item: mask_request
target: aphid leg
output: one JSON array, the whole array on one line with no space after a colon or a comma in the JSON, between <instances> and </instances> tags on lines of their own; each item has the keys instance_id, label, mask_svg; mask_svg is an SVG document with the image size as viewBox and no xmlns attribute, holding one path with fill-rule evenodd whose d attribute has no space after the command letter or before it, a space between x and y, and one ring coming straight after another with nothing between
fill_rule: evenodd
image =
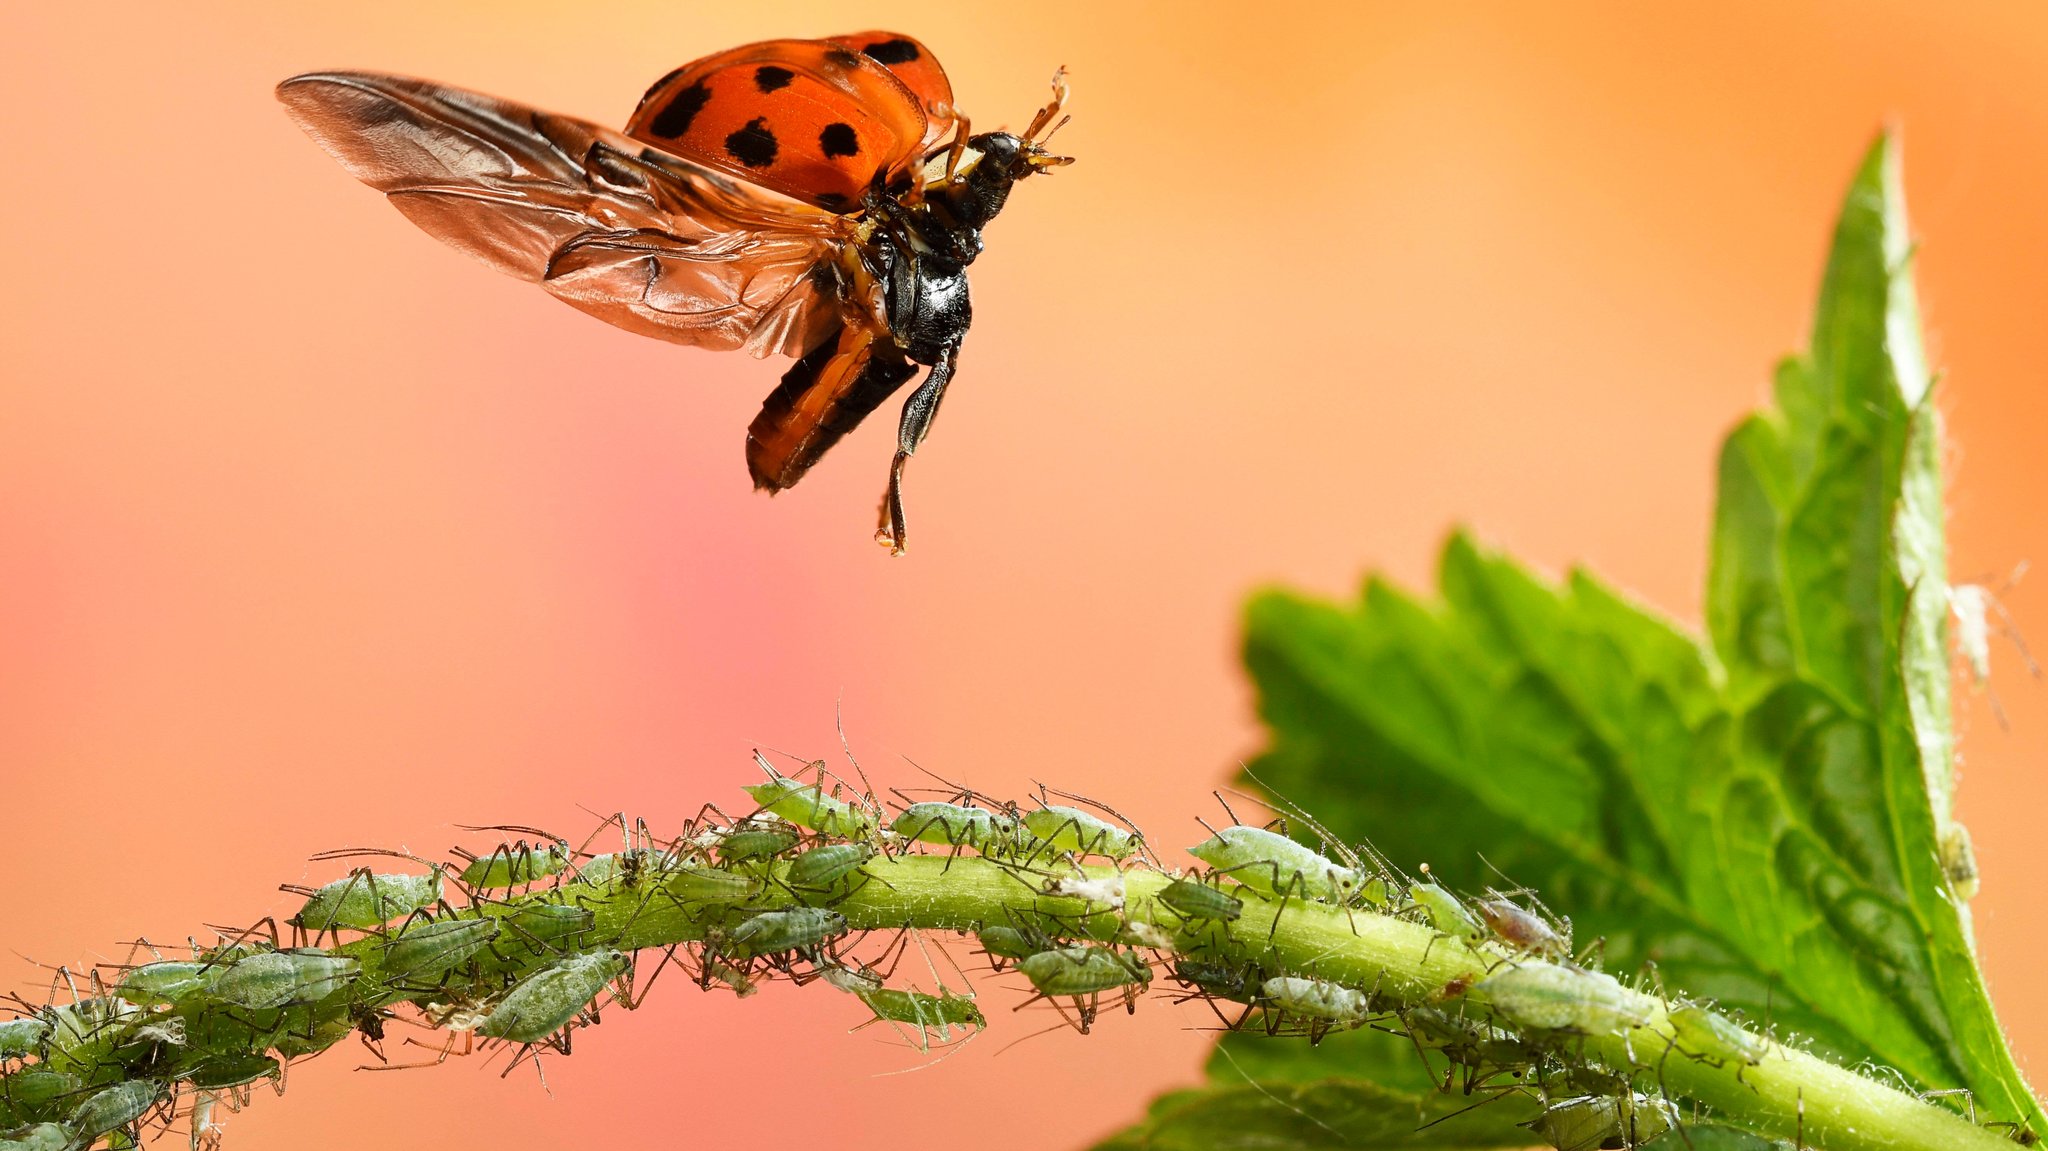
<instances>
[{"instance_id":1,"label":"aphid leg","mask_svg":"<svg viewBox=\"0 0 2048 1151\"><path fill-rule=\"evenodd\" d=\"M893 460L882 511L882 520L876 535L877 542L889 547L893 555L903 555L907 549L907 529L903 507L902 478L906 463L928 433L956 366L958 347L956 343L942 349L926 378L904 403L899 424L898 450Z\"/></svg>"}]
</instances>

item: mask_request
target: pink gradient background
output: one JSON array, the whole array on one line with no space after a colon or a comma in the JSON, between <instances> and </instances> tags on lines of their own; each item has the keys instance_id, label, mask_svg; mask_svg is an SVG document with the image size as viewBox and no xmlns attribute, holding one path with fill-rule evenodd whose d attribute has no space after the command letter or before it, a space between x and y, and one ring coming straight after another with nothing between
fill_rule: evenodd
<instances>
[{"instance_id":1,"label":"pink gradient background","mask_svg":"<svg viewBox=\"0 0 2048 1151\"><path fill-rule=\"evenodd\" d=\"M1697 619L1715 444L1803 335L1838 195L1878 124L1903 124L1927 315L1955 435L1955 570L1965 577L2047 557L2048 407L2048 8L1878 4L1500 5L1472 15L1394 5L973 4L377 3L14 4L0 21L8 266L0 290L0 769L6 785L0 949L51 964L123 955L115 941L290 910L275 884L329 878L304 857L346 844L441 849L460 823L522 822L578 831L622 806L662 824L737 792L756 742L814 755L832 751L834 703L878 779L914 787L905 756L998 793L1043 778L1123 804L1169 844L1258 737L1233 653L1241 598L1271 579L1342 594L1368 565L1421 581L1444 531L1459 520L1545 565L1583 561L1685 619ZM939 51L978 127L1023 121L1056 63L1073 70L1072 168L1020 191L976 273L980 317L944 419L911 474L914 554L893 563L867 540L894 415L861 431L798 489L771 502L748 489L741 432L782 366L670 347L612 330L430 242L299 135L269 96L277 79L319 67L416 73L616 124L650 81L684 59L753 39L860 28L910 30ZM235 1147L671 1144L1076 1147L1198 1071L1201 1015L1158 1007L1081 1039L1007 1012L1014 994L982 980L996 1027L952 1059L912 1075L916 1054L883 1043L843 998L778 990L744 1004L675 987L579 1038L577 1057L502 1081L479 1061L401 1075L360 1075L353 1046L305 1066L228 1129ZM1977 920L1993 987L2022 1056L2048 1052L2048 998L2031 957L2048 937L2041 817L2048 698L2001 648L2004 732L1981 697L1967 704L1963 804L1986 874ZM2014 615L2048 642L2040 578L2006 596ZM37 969L9 956L0 985L29 986Z\"/></svg>"}]
</instances>

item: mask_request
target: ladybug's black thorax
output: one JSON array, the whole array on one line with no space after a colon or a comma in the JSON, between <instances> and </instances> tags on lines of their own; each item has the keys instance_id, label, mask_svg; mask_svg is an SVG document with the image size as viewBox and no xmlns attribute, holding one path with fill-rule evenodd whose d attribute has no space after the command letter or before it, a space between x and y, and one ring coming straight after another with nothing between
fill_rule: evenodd
<instances>
[{"instance_id":1,"label":"ladybug's black thorax","mask_svg":"<svg viewBox=\"0 0 2048 1151\"><path fill-rule=\"evenodd\" d=\"M895 197L870 199L871 208L880 218L867 254L883 290L884 309L889 328L907 357L921 363L933 363L945 348L959 345L972 319L966 268L983 251L982 228L1002 210L1013 183L1031 170L1023 161L1025 145L1017 136L999 132L974 136L968 144L973 157L955 179L929 184L920 202L910 205Z\"/></svg>"}]
</instances>

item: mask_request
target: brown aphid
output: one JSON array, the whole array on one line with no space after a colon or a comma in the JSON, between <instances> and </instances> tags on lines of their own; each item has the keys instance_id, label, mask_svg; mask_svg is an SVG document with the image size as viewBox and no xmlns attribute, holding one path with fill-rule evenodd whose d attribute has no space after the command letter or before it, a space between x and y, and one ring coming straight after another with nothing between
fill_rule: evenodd
<instances>
[{"instance_id":1,"label":"brown aphid","mask_svg":"<svg viewBox=\"0 0 2048 1151\"><path fill-rule=\"evenodd\" d=\"M1502 897L1491 897L1477 901L1476 909L1487 926L1500 940L1519 950L1554 960L1568 959L1572 950L1568 924L1562 933L1546 919Z\"/></svg>"}]
</instances>

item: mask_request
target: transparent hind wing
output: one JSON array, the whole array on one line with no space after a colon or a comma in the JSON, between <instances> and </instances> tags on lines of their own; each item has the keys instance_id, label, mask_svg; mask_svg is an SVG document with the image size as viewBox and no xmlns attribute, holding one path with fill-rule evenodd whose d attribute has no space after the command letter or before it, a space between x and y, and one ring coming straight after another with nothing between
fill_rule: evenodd
<instances>
[{"instance_id":1,"label":"transparent hind wing","mask_svg":"<svg viewBox=\"0 0 2048 1151\"><path fill-rule=\"evenodd\" d=\"M569 304L619 327L669 341L712 349L799 356L846 319L848 226L842 217L760 192L589 123L431 82L377 74L336 72L301 75L279 84L277 95L299 126L361 181L386 194L397 208L426 232L508 274L537 283Z\"/></svg>"}]
</instances>

